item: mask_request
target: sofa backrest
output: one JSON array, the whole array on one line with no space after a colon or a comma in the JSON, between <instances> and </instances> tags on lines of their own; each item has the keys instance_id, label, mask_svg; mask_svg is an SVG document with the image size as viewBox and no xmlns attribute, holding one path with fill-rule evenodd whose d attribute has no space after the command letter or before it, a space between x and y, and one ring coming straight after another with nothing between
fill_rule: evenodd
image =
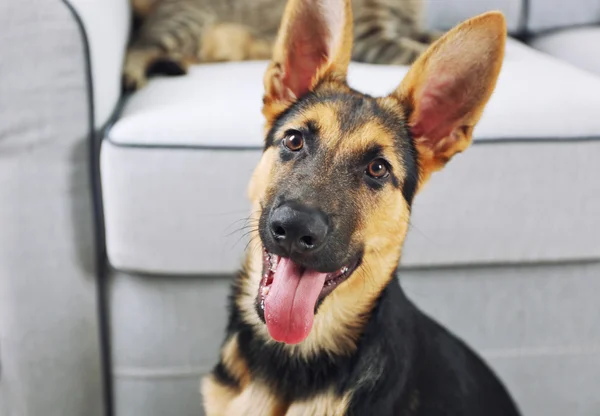
<instances>
[{"instance_id":1,"label":"sofa backrest","mask_svg":"<svg viewBox=\"0 0 600 416\"><path fill-rule=\"evenodd\" d=\"M600 0L424 0L425 5L424 9L426 25L431 28L442 30L447 30L466 19L487 11L494 10L502 11L506 17L509 32L513 35L537 34L542 32L574 26L593 24L600 24Z\"/></svg>"},{"instance_id":2,"label":"sofa backrest","mask_svg":"<svg viewBox=\"0 0 600 416\"><path fill-rule=\"evenodd\" d=\"M523 21L524 0L424 0L424 6L425 22L428 27L440 30L448 30L462 21L481 13L493 10L497 10L502 11L505 15L509 32L514 34L522 31Z\"/></svg>"},{"instance_id":3,"label":"sofa backrest","mask_svg":"<svg viewBox=\"0 0 600 416\"><path fill-rule=\"evenodd\" d=\"M527 27L530 33L536 34L541 32L573 26L593 24L600 24L600 0L528 0L529 7Z\"/></svg>"}]
</instances>

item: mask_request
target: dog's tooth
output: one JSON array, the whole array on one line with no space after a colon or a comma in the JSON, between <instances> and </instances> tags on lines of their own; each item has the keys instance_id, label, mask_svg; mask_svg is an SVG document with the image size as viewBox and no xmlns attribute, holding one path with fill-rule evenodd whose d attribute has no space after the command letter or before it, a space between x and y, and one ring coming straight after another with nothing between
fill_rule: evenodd
<instances>
[{"instance_id":1,"label":"dog's tooth","mask_svg":"<svg viewBox=\"0 0 600 416\"><path fill-rule=\"evenodd\" d=\"M268 292L269 294L270 287L268 286L266 286L262 288L262 294L263 296L267 296Z\"/></svg>"},{"instance_id":2,"label":"dog's tooth","mask_svg":"<svg viewBox=\"0 0 600 416\"><path fill-rule=\"evenodd\" d=\"M270 264L270 270L273 272L277 271L276 270L279 259L280 258L276 255L273 255L273 258Z\"/></svg>"}]
</instances>

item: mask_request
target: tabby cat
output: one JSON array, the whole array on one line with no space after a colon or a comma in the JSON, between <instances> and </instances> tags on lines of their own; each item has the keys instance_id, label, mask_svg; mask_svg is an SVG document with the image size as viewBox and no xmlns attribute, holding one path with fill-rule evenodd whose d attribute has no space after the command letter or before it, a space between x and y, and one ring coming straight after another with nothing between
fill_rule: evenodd
<instances>
[{"instance_id":1,"label":"tabby cat","mask_svg":"<svg viewBox=\"0 0 600 416\"><path fill-rule=\"evenodd\" d=\"M150 73L161 73L169 75L185 74L190 64L202 62L236 61L269 59L286 0L131 0L136 18L140 23L128 51L124 71L124 86L128 91L143 87ZM405 65L412 63L438 35L424 30L421 25L422 0L352 0L354 13L354 38L353 60L360 62Z\"/></svg>"}]
</instances>

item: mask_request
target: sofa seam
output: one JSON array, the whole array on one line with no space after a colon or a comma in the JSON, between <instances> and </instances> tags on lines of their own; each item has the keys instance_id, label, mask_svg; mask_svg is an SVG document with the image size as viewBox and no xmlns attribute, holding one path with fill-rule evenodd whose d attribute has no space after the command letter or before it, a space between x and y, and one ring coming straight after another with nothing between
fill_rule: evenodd
<instances>
[{"instance_id":1,"label":"sofa seam","mask_svg":"<svg viewBox=\"0 0 600 416\"><path fill-rule=\"evenodd\" d=\"M518 261L466 263L458 263L454 264L444 263L432 265L407 265L399 264L396 275L402 280L404 272L427 272L445 270L465 270L515 268L533 268L553 266L556 267L579 266L590 266L600 265L600 257L588 257L586 258L579 258L555 260L534 260L530 261L522 260ZM124 266L112 265L108 265L114 273L143 278L162 278L166 276L169 278L204 278L209 277L219 279L230 279L232 274L238 273L239 268L234 268L227 272L223 271L181 272L176 272L165 270L148 270Z\"/></svg>"},{"instance_id":2,"label":"sofa seam","mask_svg":"<svg viewBox=\"0 0 600 416\"><path fill-rule=\"evenodd\" d=\"M600 344L583 344L581 345L536 346L518 347L496 348L478 348L479 353L487 359L495 360L502 359L520 359L550 357L562 357L566 356L575 357L594 355L600 355ZM207 366L149 366L140 365L136 366L116 366L114 370L114 376L123 379L160 379L195 378L206 374L211 371L211 367Z\"/></svg>"},{"instance_id":3,"label":"sofa seam","mask_svg":"<svg viewBox=\"0 0 600 416\"><path fill-rule=\"evenodd\" d=\"M205 366L189 366L172 367L150 366L116 366L114 370L114 376L123 379L146 379L150 378L155 379L190 378L196 378L210 372L213 367Z\"/></svg>"},{"instance_id":4,"label":"sofa seam","mask_svg":"<svg viewBox=\"0 0 600 416\"><path fill-rule=\"evenodd\" d=\"M598 23L581 23L564 26L558 27L553 27L540 30L530 34L531 38L529 41L538 39L537 38L561 33L567 31L585 28L600 28L600 22Z\"/></svg>"},{"instance_id":5,"label":"sofa seam","mask_svg":"<svg viewBox=\"0 0 600 416\"><path fill-rule=\"evenodd\" d=\"M552 357L563 357L565 356L576 357L592 355L600 355L600 344L594 344L554 346L542 346L524 347L488 349L483 348L479 349L480 353L488 359L520 359L529 358Z\"/></svg>"},{"instance_id":6,"label":"sofa seam","mask_svg":"<svg viewBox=\"0 0 600 416\"><path fill-rule=\"evenodd\" d=\"M233 151L264 151L263 146L251 145L244 146L242 145L231 145L233 146L219 145L185 144L158 144L124 143L118 142L106 135L103 140L115 147L121 148L142 149L162 149L185 150ZM579 143L600 142L600 136L584 136L571 138L557 137L504 138L476 139L473 141L472 146L477 146L499 144L554 144L558 143L565 144Z\"/></svg>"},{"instance_id":7,"label":"sofa seam","mask_svg":"<svg viewBox=\"0 0 600 416\"><path fill-rule=\"evenodd\" d=\"M521 17L519 24L519 29L520 35L523 40L527 40L530 38L531 34L529 30L529 24L531 9L531 4L530 0L522 0L522 4Z\"/></svg>"}]
</instances>

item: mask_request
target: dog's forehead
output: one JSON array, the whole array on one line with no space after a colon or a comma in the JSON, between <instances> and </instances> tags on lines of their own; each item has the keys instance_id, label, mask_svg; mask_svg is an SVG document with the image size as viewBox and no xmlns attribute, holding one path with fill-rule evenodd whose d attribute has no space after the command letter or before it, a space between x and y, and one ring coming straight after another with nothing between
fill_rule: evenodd
<instances>
[{"instance_id":1,"label":"dog's forehead","mask_svg":"<svg viewBox=\"0 0 600 416\"><path fill-rule=\"evenodd\" d=\"M306 126L314 126L323 150L334 153L338 156L357 154L364 152L376 146L387 151L389 158L394 158L398 150L402 150L398 143L402 141L404 116L398 106L391 106L384 100L374 98L351 92L352 93L338 93L317 95L306 101L290 114L283 126L283 130L290 128L298 128Z\"/></svg>"}]
</instances>

